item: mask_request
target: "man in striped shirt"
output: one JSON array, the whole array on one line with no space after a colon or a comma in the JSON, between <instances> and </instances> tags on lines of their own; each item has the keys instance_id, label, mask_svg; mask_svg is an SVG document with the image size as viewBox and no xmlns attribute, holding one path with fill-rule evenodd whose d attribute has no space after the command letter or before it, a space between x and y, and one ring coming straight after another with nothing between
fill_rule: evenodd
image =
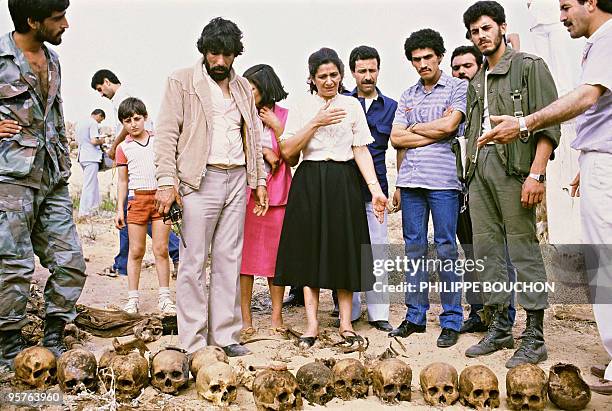
<instances>
[{"instance_id":1,"label":"man in striped shirt","mask_svg":"<svg viewBox=\"0 0 612 411\"><path fill-rule=\"evenodd\" d=\"M461 186L457 176L455 157L451 149L451 142L465 114L466 104L467 82L442 72L439 65L445 52L443 40L439 33L430 29L424 29L411 34L404 46L406 56L420 76L420 80L402 94L395 116L391 136L392 145L402 153L398 158L398 176L396 185L401 191L403 233L407 257L413 262L406 273L406 280L410 287L406 294L407 313L404 322L388 335L406 337L413 333L424 333L426 326L426 314L429 307L428 292L421 289L421 284L429 281L427 267L418 261L427 262L428 220L431 211L434 225L434 238L436 246L440 279L445 285L445 290L441 294L443 309L440 319L442 330L437 342L438 347L450 347L456 343L463 318L460 291L456 291L456 283L463 281L456 274L454 269L457 258L456 230ZM449 108L453 110L450 115L444 116L444 112Z\"/></svg>"}]
</instances>

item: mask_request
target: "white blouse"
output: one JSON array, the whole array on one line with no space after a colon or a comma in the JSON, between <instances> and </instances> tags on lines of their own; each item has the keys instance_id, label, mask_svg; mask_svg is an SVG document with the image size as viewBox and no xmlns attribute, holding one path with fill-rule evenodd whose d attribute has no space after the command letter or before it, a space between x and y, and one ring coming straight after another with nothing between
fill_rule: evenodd
<instances>
[{"instance_id":1,"label":"white blouse","mask_svg":"<svg viewBox=\"0 0 612 411\"><path fill-rule=\"evenodd\" d=\"M352 147L367 145L374 141L371 135L363 109L355 97L338 94L332 100L329 108L343 108L347 113L346 117L338 124L319 127L302 152L303 160L320 161L347 161L354 158ZM327 102L316 94L307 96L295 105L289 112L284 132L280 140L286 140L291 138L311 120L315 117L318 112Z\"/></svg>"}]
</instances>

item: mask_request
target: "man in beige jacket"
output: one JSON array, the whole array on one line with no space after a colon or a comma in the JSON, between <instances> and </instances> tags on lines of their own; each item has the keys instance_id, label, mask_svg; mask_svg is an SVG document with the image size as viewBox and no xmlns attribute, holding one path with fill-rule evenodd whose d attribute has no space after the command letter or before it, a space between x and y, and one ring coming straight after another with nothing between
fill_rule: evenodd
<instances>
[{"instance_id":1,"label":"man in beige jacket","mask_svg":"<svg viewBox=\"0 0 612 411\"><path fill-rule=\"evenodd\" d=\"M157 123L155 146L156 175L159 185L156 202L160 212L167 214L175 200L183 206L181 258L176 286L177 312L180 345L190 353L209 345L222 346L229 357L250 354L249 350L238 343L241 326L239 283L247 186L253 189L257 205L252 212L263 216L268 208L265 171L261 145L262 124L258 117L250 85L247 80L235 74L232 65L234 58L243 52L242 33L233 22L215 17L203 30L197 45L202 56L193 67L178 70L169 76ZM206 286L206 264L210 248L212 257L209 293Z\"/></svg>"}]
</instances>

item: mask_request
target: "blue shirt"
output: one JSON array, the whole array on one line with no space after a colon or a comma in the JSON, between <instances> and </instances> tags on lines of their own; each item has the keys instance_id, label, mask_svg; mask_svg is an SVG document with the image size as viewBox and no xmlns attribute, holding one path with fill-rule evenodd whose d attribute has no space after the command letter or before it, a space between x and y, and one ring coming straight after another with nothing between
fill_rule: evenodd
<instances>
[{"instance_id":1,"label":"blue shirt","mask_svg":"<svg viewBox=\"0 0 612 411\"><path fill-rule=\"evenodd\" d=\"M346 94L357 98L365 112L369 130L375 141L367 146L371 154L378 181L385 195L388 197L388 187L386 163L386 151L388 148L391 130L395 112L397 108L397 101L383 95L377 87L376 89L378 97L372 101L368 110L365 111L365 99L362 97L358 97L358 91L356 87L352 92ZM370 202L372 198L366 182L362 176L361 181L362 194L365 202Z\"/></svg>"},{"instance_id":2,"label":"blue shirt","mask_svg":"<svg viewBox=\"0 0 612 411\"><path fill-rule=\"evenodd\" d=\"M407 188L424 188L432 190L450 189L461 190L461 185L457 177L456 160L455 156L451 149L451 143L456 133L448 138L426 146L407 150L399 171L396 186ZM468 82L448 75L442 72L440 79L430 92L427 93L421 80L404 92L400 99L393 123L407 127L415 123L425 123L441 118L445 110L450 107L461 112L465 115Z\"/></svg>"}]
</instances>

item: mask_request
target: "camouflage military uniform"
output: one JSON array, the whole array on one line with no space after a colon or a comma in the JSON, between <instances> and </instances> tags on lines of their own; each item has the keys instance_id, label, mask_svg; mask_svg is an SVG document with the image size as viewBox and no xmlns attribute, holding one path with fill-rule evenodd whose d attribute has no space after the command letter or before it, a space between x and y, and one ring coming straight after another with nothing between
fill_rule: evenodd
<instances>
[{"instance_id":1,"label":"camouflage military uniform","mask_svg":"<svg viewBox=\"0 0 612 411\"><path fill-rule=\"evenodd\" d=\"M72 215L72 203L68 191L67 180L70 174L70 165L60 92L60 68L57 54L43 46L48 61L48 101L42 101L42 93L37 80L21 50L16 45L10 32L0 38L0 119L15 119L23 128L21 132L9 138L0 138L0 330L19 330L26 322L25 315L30 283L35 267L35 253L51 274L45 286L46 313L64 321L71 321L75 316L74 306L80 295L85 281L85 264L80 243Z\"/></svg>"}]
</instances>

